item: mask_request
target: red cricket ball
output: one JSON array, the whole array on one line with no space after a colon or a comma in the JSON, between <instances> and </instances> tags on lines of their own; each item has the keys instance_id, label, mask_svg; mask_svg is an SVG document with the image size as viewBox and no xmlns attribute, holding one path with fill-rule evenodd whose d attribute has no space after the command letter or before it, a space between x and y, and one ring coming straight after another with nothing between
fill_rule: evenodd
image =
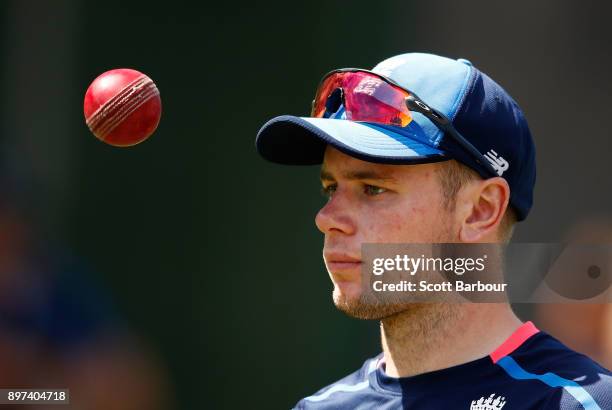
<instances>
[{"instance_id":1,"label":"red cricket ball","mask_svg":"<svg viewBox=\"0 0 612 410\"><path fill-rule=\"evenodd\" d=\"M123 68L107 71L96 78L87 89L84 100L84 113L87 125L93 134L99 139L113 146L124 147L135 145L147 139L157 128L161 115L161 101L159 91L153 81L146 75L136 70Z\"/></svg>"}]
</instances>

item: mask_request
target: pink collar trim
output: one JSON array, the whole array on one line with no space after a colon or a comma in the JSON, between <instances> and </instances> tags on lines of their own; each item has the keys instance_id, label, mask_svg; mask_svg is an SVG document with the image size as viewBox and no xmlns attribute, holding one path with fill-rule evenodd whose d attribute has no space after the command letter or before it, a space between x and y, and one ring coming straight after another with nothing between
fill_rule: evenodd
<instances>
[{"instance_id":1,"label":"pink collar trim","mask_svg":"<svg viewBox=\"0 0 612 410\"><path fill-rule=\"evenodd\" d=\"M530 337L539 332L539 331L531 321L528 321L520 326L517 330L494 351L490 355L493 362L496 363L502 358L510 354L522 345Z\"/></svg>"}]
</instances>

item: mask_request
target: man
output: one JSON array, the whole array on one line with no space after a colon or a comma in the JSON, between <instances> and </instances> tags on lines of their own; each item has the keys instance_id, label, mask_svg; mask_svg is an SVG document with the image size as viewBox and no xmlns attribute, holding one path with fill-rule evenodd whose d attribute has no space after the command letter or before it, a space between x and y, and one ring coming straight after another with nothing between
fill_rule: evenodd
<instances>
[{"instance_id":1,"label":"man","mask_svg":"<svg viewBox=\"0 0 612 410\"><path fill-rule=\"evenodd\" d=\"M332 72L323 78L313 102L312 119L281 115L264 125L257 136L257 149L264 158L282 164L322 164L321 181L329 200L316 216L316 226L325 234L323 257L334 287L333 298L336 307L354 317L380 321L383 353L366 361L359 370L297 403L297 409L502 409L612 409L612 380L610 372L589 359L566 348L554 338L538 330L531 322L521 323L507 303L472 304L418 303L369 303L363 294L361 245L365 243L475 243L508 242L514 223L525 219L531 207L535 175L535 151L528 125L518 105L501 87L466 60L453 60L433 55L413 53L386 59L371 71L348 69Z\"/></svg>"}]
</instances>

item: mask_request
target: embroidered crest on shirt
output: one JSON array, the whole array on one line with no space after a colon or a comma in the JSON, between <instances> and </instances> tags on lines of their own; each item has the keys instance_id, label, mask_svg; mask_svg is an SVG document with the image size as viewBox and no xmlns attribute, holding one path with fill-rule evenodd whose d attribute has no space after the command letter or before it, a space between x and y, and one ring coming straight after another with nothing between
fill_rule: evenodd
<instances>
[{"instance_id":1,"label":"embroidered crest on shirt","mask_svg":"<svg viewBox=\"0 0 612 410\"><path fill-rule=\"evenodd\" d=\"M506 403L505 397L500 396L496 397L494 392L486 399L483 397L477 400L473 400L470 407L470 410L497 410L501 409Z\"/></svg>"}]
</instances>

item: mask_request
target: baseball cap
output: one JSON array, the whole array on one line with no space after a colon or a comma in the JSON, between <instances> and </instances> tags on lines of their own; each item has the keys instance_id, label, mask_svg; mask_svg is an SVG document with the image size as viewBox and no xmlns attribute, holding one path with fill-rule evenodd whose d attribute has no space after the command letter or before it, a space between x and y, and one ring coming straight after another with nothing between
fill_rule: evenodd
<instances>
[{"instance_id":1,"label":"baseball cap","mask_svg":"<svg viewBox=\"0 0 612 410\"><path fill-rule=\"evenodd\" d=\"M510 203L516 210L518 221L525 219L531 209L536 176L535 147L525 116L516 102L503 88L465 59L456 60L427 53L408 53L385 59L371 70L390 79L402 87L416 94L431 107L436 109L450 119L452 126L490 162L511 187ZM414 112L410 123L404 127L374 123L350 121L341 115L333 118L318 118L284 115L272 119L262 126L256 137L256 149L262 157L275 163L293 165L322 164L325 148L328 144L350 156L369 162L388 164L419 164L454 159L473 169L484 178L490 178L488 171L422 113Z\"/></svg>"}]
</instances>

